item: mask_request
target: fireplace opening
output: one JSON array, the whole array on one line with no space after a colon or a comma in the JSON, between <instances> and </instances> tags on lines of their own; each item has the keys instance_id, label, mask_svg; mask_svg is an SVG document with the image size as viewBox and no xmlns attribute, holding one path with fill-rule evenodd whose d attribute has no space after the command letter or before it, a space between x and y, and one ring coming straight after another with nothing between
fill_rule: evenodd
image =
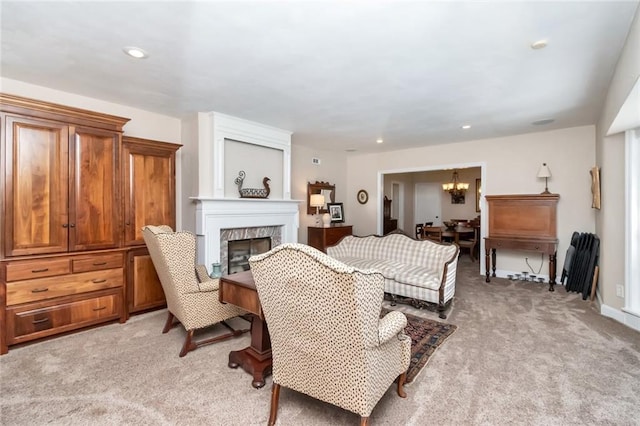
<instances>
[{"instance_id":1,"label":"fireplace opening","mask_svg":"<svg viewBox=\"0 0 640 426\"><path fill-rule=\"evenodd\" d=\"M251 256L267 252L271 249L271 237L263 237L261 238L254 238L228 241L228 266L227 270L229 274L245 271L250 269L248 260Z\"/></svg>"}]
</instances>

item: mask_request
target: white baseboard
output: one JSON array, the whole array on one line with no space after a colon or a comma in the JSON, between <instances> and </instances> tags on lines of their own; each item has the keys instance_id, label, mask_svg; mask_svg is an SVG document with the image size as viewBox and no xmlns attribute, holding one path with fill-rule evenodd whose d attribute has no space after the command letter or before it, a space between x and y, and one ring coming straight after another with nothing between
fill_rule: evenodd
<instances>
[{"instance_id":1,"label":"white baseboard","mask_svg":"<svg viewBox=\"0 0 640 426\"><path fill-rule=\"evenodd\" d=\"M631 312L625 312L625 311L616 309L604 304L601 304L600 312L604 316L609 317L635 330L640 331L640 316L637 315Z\"/></svg>"}]
</instances>

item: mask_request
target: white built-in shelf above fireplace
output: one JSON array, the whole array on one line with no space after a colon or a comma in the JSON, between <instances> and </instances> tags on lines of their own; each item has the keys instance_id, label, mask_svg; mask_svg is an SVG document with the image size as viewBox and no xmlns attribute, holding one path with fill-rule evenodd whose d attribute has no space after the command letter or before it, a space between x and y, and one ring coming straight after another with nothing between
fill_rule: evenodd
<instances>
[{"instance_id":1,"label":"white built-in shelf above fireplace","mask_svg":"<svg viewBox=\"0 0 640 426\"><path fill-rule=\"evenodd\" d=\"M198 141L199 173L199 195L190 198L196 203L196 233L198 237L198 262L206 265L210 269L213 262L221 262L222 230L239 229L238 233L225 231L225 235L261 235L261 227L267 233L273 233L273 227L279 228L280 243L297 242L299 223L299 200L291 200L291 132L217 113L213 112L198 115L199 137ZM239 170L243 170L247 176L244 187L261 187L264 175L270 178L271 195L266 199L240 198L236 186L230 184L237 176Z\"/></svg>"}]
</instances>

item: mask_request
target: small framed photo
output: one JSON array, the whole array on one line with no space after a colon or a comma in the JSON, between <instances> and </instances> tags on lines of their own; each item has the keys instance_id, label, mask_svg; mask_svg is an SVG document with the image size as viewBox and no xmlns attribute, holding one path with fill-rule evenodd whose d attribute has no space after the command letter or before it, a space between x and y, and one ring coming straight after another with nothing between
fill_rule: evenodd
<instances>
[{"instance_id":1,"label":"small framed photo","mask_svg":"<svg viewBox=\"0 0 640 426\"><path fill-rule=\"evenodd\" d=\"M328 209L331 220L331 223L342 223L344 222L344 218L343 203L328 203Z\"/></svg>"}]
</instances>

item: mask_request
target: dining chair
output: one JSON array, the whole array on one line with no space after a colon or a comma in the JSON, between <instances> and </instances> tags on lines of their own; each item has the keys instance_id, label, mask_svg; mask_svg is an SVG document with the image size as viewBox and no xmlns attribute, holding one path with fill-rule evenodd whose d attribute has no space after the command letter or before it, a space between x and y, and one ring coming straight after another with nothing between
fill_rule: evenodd
<instances>
[{"instance_id":1,"label":"dining chair","mask_svg":"<svg viewBox=\"0 0 640 426\"><path fill-rule=\"evenodd\" d=\"M479 234L480 226L476 227L473 227L473 233L460 236L457 243L460 248L465 248L469 250L469 254L472 261L475 262L476 258L476 251L479 239ZM470 237L466 237L466 235L470 235Z\"/></svg>"},{"instance_id":2,"label":"dining chair","mask_svg":"<svg viewBox=\"0 0 640 426\"><path fill-rule=\"evenodd\" d=\"M442 227L436 226L430 226L428 227L424 227L424 238L433 241L441 243L442 241Z\"/></svg>"},{"instance_id":3,"label":"dining chair","mask_svg":"<svg viewBox=\"0 0 640 426\"><path fill-rule=\"evenodd\" d=\"M420 240L424 238L424 234L423 229L424 231L424 225L420 223L417 223L415 227L415 238L418 240Z\"/></svg>"}]
</instances>

